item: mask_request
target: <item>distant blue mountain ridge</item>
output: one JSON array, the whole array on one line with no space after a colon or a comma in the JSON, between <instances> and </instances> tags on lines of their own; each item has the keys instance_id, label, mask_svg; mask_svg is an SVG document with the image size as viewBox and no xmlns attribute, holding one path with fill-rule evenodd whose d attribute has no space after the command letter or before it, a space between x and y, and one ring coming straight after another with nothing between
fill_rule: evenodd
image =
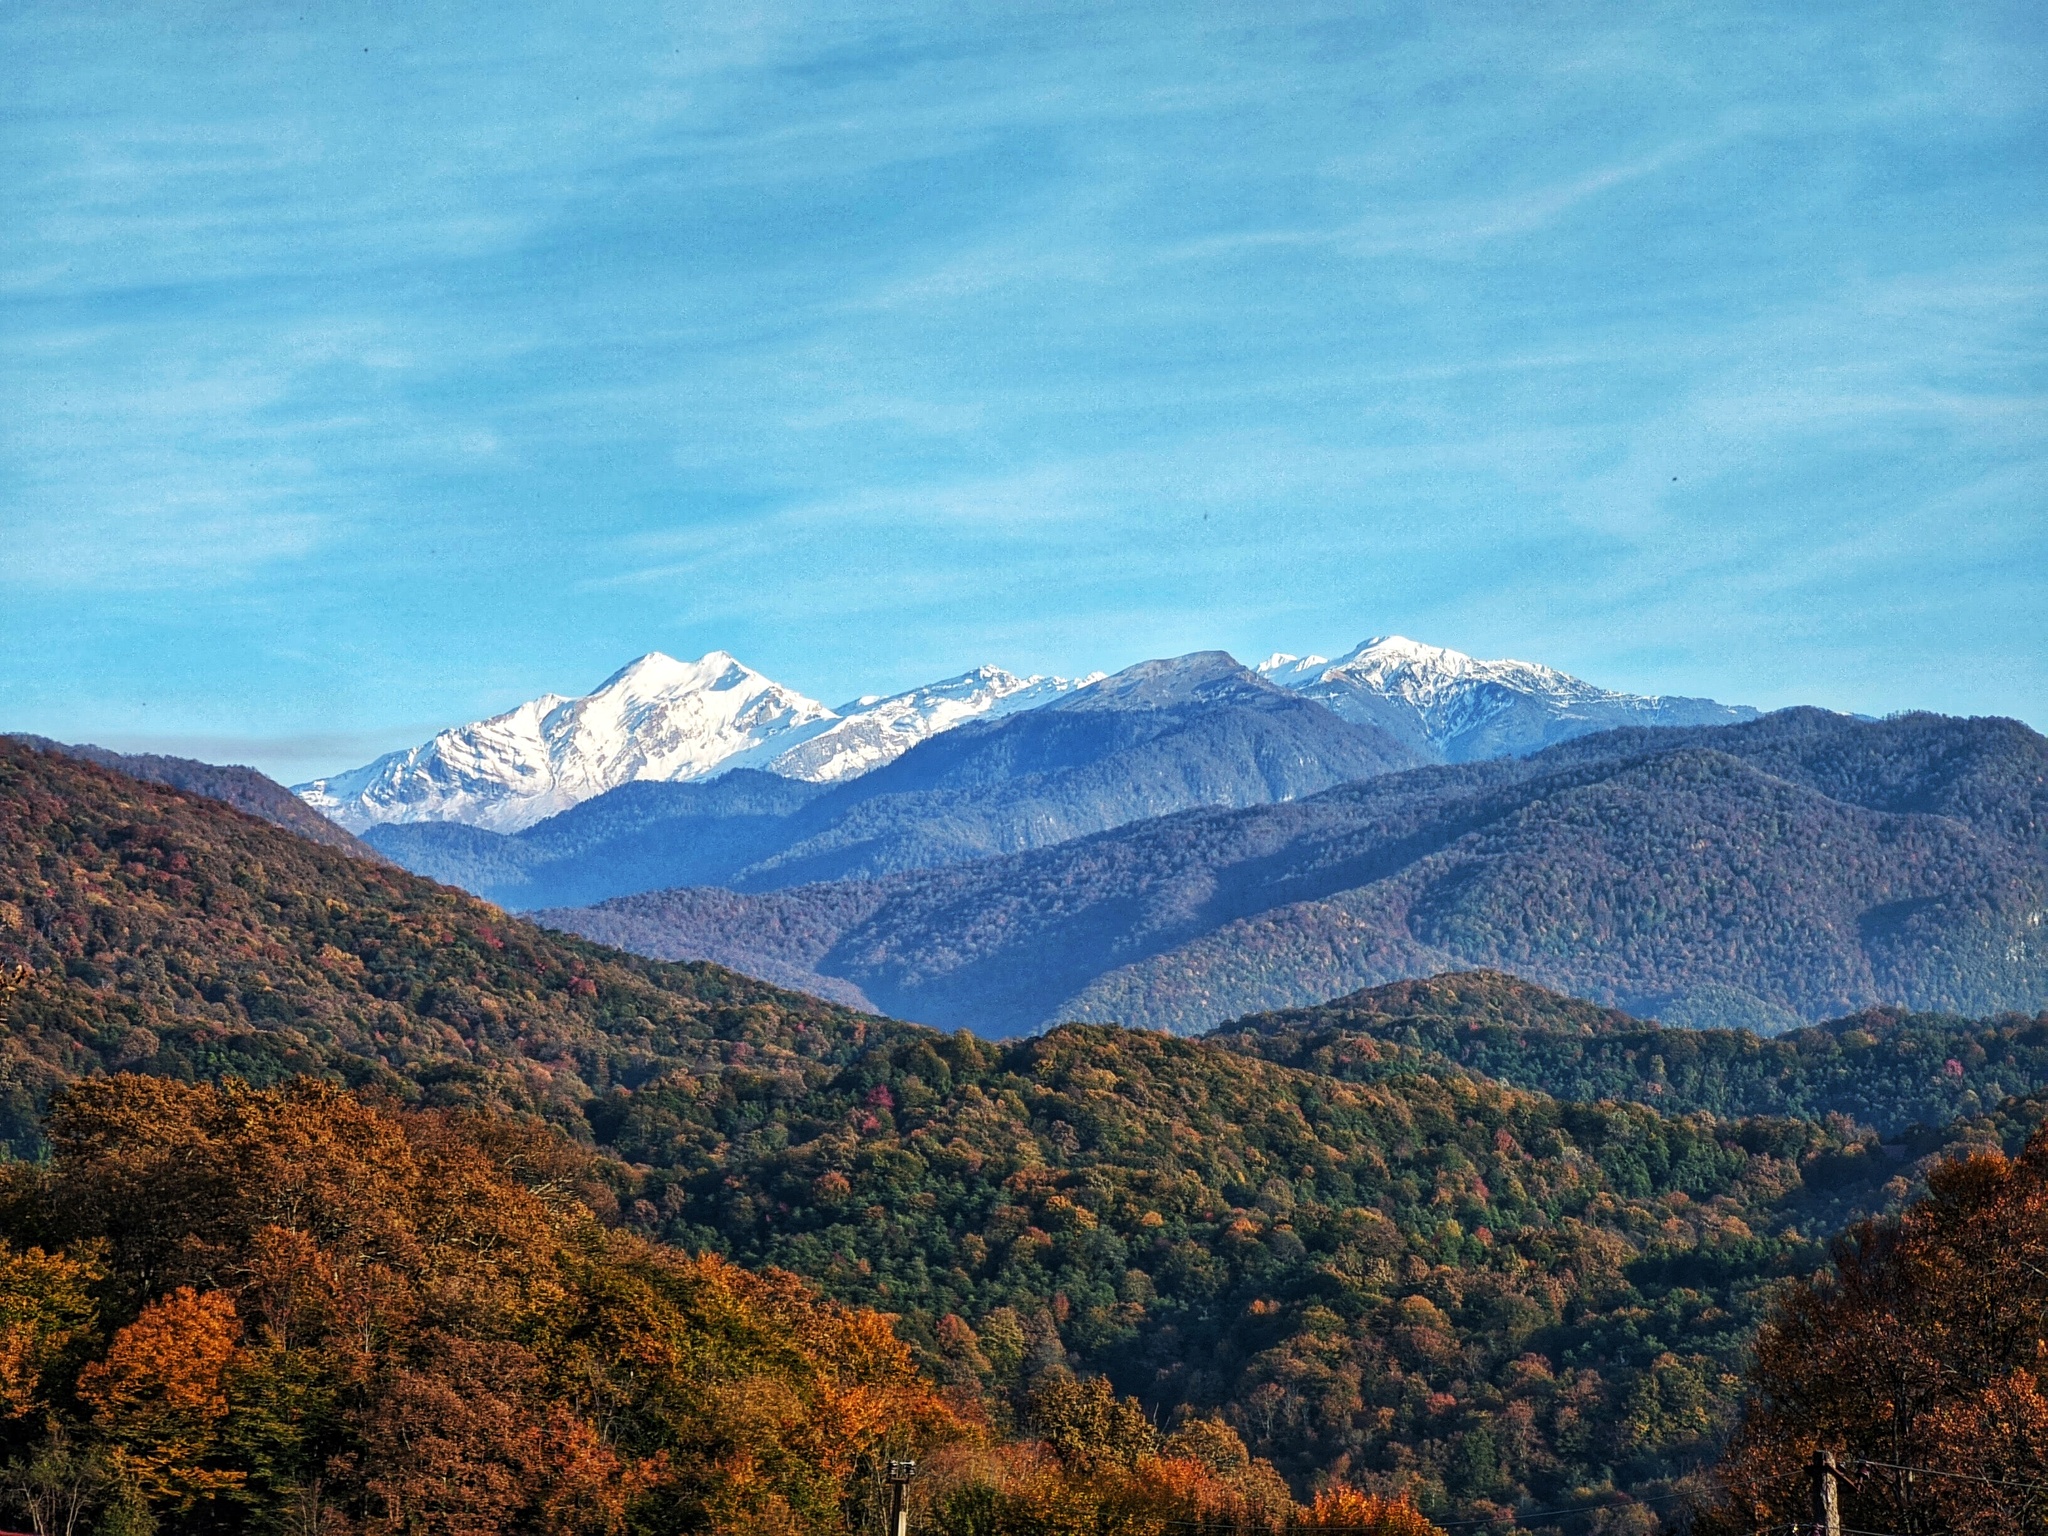
<instances>
[{"instance_id":1,"label":"distant blue mountain ridge","mask_svg":"<svg viewBox=\"0 0 2048 1536\"><path fill-rule=\"evenodd\" d=\"M752 869L752 890L699 885L537 913L542 921L654 957L713 959L766 978L922 1022L1014 1034L1064 1020L1113 1021L1192 1033L1247 1012L1305 1005L1404 977L1486 966L1668 1023L1746 1027L1765 1034L1881 1004L1979 1014L2048 1007L2048 741L2016 721L1911 715L1873 723L1803 708L1732 726L1625 730L1578 738L1529 757L1393 770L1268 804L1186 810L1011 854L788 887Z\"/></svg>"},{"instance_id":2,"label":"distant blue mountain ridge","mask_svg":"<svg viewBox=\"0 0 2048 1536\"><path fill-rule=\"evenodd\" d=\"M1022 712L958 724L859 775L820 787L742 767L703 782L631 782L515 833L497 834L449 820L393 821L366 827L365 840L402 865L518 909L585 904L613 896L686 884L758 890L826 880L872 878L1038 848L1184 809L1269 805L1383 773L1480 756L1518 755L1613 725L1697 725L1755 718L1755 710L1694 699L1651 699L1608 692L1531 663L1481 661L1393 637L1368 642L1338 661L1277 656L1254 672L1220 651L1146 662Z\"/></svg>"}]
</instances>

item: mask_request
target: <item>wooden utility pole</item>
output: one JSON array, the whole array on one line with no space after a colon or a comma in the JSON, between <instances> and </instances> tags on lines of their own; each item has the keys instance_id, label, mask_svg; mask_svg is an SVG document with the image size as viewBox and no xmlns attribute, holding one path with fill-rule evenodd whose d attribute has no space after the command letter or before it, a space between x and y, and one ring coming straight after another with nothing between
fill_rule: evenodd
<instances>
[{"instance_id":1,"label":"wooden utility pole","mask_svg":"<svg viewBox=\"0 0 2048 1536\"><path fill-rule=\"evenodd\" d=\"M887 1536L908 1536L908 1511L906 1505L907 1484L916 1476L917 1465L915 1461L892 1461L887 1464L887 1479L891 1488L890 1506L888 1518Z\"/></svg>"},{"instance_id":2,"label":"wooden utility pole","mask_svg":"<svg viewBox=\"0 0 2048 1536\"><path fill-rule=\"evenodd\" d=\"M1842 1536L1838 1489L1840 1473L1835 1455L1832 1451L1816 1450L1807 1469L1811 1487L1812 1536Z\"/></svg>"}]
</instances>

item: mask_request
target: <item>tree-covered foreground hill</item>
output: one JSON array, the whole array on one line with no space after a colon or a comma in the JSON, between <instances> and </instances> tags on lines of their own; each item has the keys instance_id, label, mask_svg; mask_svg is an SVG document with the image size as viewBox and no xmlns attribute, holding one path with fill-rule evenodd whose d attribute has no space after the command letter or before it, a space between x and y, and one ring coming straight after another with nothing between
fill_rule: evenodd
<instances>
[{"instance_id":1,"label":"tree-covered foreground hill","mask_svg":"<svg viewBox=\"0 0 2048 1536\"><path fill-rule=\"evenodd\" d=\"M1411 1495L1440 1517L1647 1532L1719 1443L1753 1325L1774 1282L1814 1268L1830 1231L1910 1193L1917 1165L1849 1121L1671 1112L1647 1104L1570 1102L1491 1080L1423 1045L1384 1044L1405 1067L1366 1081L1212 1042L1088 1025L1003 1044L863 1016L701 966L662 966L540 931L449 890L309 844L213 804L22 748L0 746L0 965L11 966L3 1061L18 1149L44 1146L32 1115L60 1083L119 1067L179 1078L329 1076L413 1103L539 1115L598 1152L624 1223L688 1249L798 1272L840 1300L890 1311L922 1361L1005 1425L1039 1430L1071 1377L1105 1374L1165 1428L1221 1419L1305 1493L1327 1478ZM2019 1100L1965 1136L2009 1135L2039 1116Z\"/></svg>"},{"instance_id":2,"label":"tree-covered foreground hill","mask_svg":"<svg viewBox=\"0 0 2048 1536\"><path fill-rule=\"evenodd\" d=\"M223 1089L124 1075L74 1085L54 1107L49 1165L11 1164L0 1181L0 1487L41 1532L185 1533L542 1531L577 1536L629 1530L831 1532L871 1507L876 1458L974 1444L976 1430L915 1367L885 1318L823 1303L790 1277L759 1277L713 1257L688 1258L605 1226L574 1196L578 1160L544 1131L475 1115L379 1109L332 1085L306 1081L275 1090Z\"/></svg>"},{"instance_id":3,"label":"tree-covered foreground hill","mask_svg":"<svg viewBox=\"0 0 2048 1536\"><path fill-rule=\"evenodd\" d=\"M1751 1115L1784 1115L1816 1120L1839 1114L1893 1138L1915 1128L1930 1132L2048 1084L2048 1014L1971 1019L1882 1008L1766 1038L1744 1030L1670 1028L1553 992L1502 972L1453 973L1369 989L1324 1005L1253 1016L1212 1032L1212 1040L1280 1062L1347 1079L1373 1080L1447 1060L1476 1073L1569 1100L1636 1100L1672 1113L1706 1111L1725 1119Z\"/></svg>"},{"instance_id":4,"label":"tree-covered foreground hill","mask_svg":"<svg viewBox=\"0 0 2048 1536\"><path fill-rule=\"evenodd\" d=\"M50 1162L0 1168L0 1491L44 1536L319 1532L326 1536L515 1533L555 1536L833 1536L879 1523L890 1459L919 1459L918 1528L934 1535L1157 1536L1194 1526L1262 1536L1336 1528L1378 1536L1435 1536L1413 1506L1328 1483L1305 1505L1219 1421L1198 1420L1162 1437L1132 1403L1064 1376L1033 1396L1031 1437L1000 1441L973 1396L922 1375L886 1315L830 1304L790 1274L755 1274L711 1255L685 1256L604 1224L577 1195L591 1159L544 1127L479 1113L395 1109L310 1078L277 1089L185 1084L127 1073L70 1085L52 1105Z\"/></svg>"},{"instance_id":5,"label":"tree-covered foreground hill","mask_svg":"<svg viewBox=\"0 0 2048 1536\"><path fill-rule=\"evenodd\" d=\"M680 1069L714 1071L739 1060L761 1070L820 1073L855 1049L870 1029L892 1027L710 966L656 964L538 930L460 893L289 835L209 800L170 791L12 741L0 741L0 979L8 1029L0 1069L0 1135L21 1154L40 1145L34 1115L56 1084L112 1068L267 1084L304 1071L386 1088L410 1100L531 1111L581 1131L582 1105L611 1087Z\"/></svg>"}]
</instances>

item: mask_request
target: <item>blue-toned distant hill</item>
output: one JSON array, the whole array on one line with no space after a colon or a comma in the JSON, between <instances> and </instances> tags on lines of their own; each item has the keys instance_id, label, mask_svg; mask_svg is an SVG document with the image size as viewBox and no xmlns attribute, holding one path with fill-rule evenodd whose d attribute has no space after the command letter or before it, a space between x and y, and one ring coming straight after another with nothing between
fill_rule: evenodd
<instances>
[{"instance_id":1,"label":"blue-toned distant hill","mask_svg":"<svg viewBox=\"0 0 2048 1536\"><path fill-rule=\"evenodd\" d=\"M516 909L548 903L581 903L672 884L716 883L782 847L791 817L828 787L757 770L740 769L707 781L676 783L644 781L626 784L513 835L447 821L378 824L366 830L365 841L404 867Z\"/></svg>"},{"instance_id":2,"label":"blue-toned distant hill","mask_svg":"<svg viewBox=\"0 0 2048 1536\"><path fill-rule=\"evenodd\" d=\"M546 921L649 955L713 958L796 985L831 986L903 1017L1014 1033L1064 1019L1112 1020L1190 1033L1253 1011L1309 1004L1383 982L1484 965L1678 1024L1748 1026L1764 1034L1882 1004L1982 1014L2048 1005L2048 740L2015 721L1913 715L1875 722L1798 709L1729 727L1616 732L1570 741L1533 757L1388 774L1283 804L1162 816L1050 848L946 868L755 895L682 889L545 914Z\"/></svg>"},{"instance_id":3,"label":"blue-toned distant hill","mask_svg":"<svg viewBox=\"0 0 2048 1536\"><path fill-rule=\"evenodd\" d=\"M1312 700L1268 682L1219 651L1144 663L1029 712L959 725L856 778L827 787L743 770L706 782L629 784L509 837L449 822L370 828L368 841L405 866L516 907L579 904L616 894L695 883L764 889L822 880L869 878L1046 846L1189 807L1242 807L1298 798L1339 784L1414 766L1424 759L1376 726L1345 721Z\"/></svg>"}]
</instances>

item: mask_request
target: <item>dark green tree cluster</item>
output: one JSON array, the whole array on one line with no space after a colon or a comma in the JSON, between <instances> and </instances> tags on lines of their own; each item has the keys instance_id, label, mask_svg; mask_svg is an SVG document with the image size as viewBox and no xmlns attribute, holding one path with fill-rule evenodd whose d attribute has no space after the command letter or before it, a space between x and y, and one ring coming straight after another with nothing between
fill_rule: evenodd
<instances>
[{"instance_id":1,"label":"dark green tree cluster","mask_svg":"<svg viewBox=\"0 0 2048 1536\"><path fill-rule=\"evenodd\" d=\"M683 1074L610 1097L591 1117L603 1145L644 1172L629 1215L673 1241L815 1276L835 1295L894 1311L941 1371L1021 1413L1046 1378L1102 1370L1164 1420L1219 1414L1291 1478L1327 1476L1411 1493L1427 1511L1471 1514L1668 1493L1712 1451L1733 1407L1743 1350L1772 1282L1817 1263L1823 1237L1850 1214L1903 1196L1907 1171L1871 1138L1798 1120L1673 1117L1636 1104L1569 1104L1446 1069L1364 1084L1279 1066L1217 1045L1094 1025L1006 1045L929 1034L880 1037L826 1083L806 1091L766 1073Z\"/></svg>"},{"instance_id":2,"label":"dark green tree cluster","mask_svg":"<svg viewBox=\"0 0 2048 1536\"><path fill-rule=\"evenodd\" d=\"M1632 1099L1676 1114L1705 1110L1725 1119L1754 1115L1851 1118L1889 1138L1983 1113L2048 1082L2048 1014L1972 1019L1881 1008L1768 1038L1744 1030L1671 1028L1567 997L1501 972L1470 972L1373 988L1323 1006L1258 1015L1215 1031L1210 1038L1279 1062L1349 1079L1374 1080L1402 1071L1439 1070L1444 1062L1565 1100Z\"/></svg>"}]
</instances>

